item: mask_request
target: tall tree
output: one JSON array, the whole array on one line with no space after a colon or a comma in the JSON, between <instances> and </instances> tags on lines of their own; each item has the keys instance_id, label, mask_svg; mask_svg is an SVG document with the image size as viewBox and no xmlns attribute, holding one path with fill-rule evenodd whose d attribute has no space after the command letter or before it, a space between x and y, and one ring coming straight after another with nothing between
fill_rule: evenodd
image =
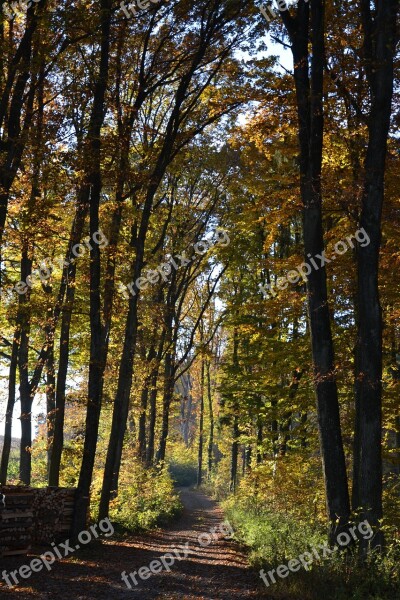
<instances>
[{"instance_id":1,"label":"tall tree","mask_svg":"<svg viewBox=\"0 0 400 600\"><path fill-rule=\"evenodd\" d=\"M391 117L394 77L394 53L398 37L396 27L399 5L397 0L376 1L373 8L368 0L361 0L361 20L364 39L363 44L364 64L370 95L370 108L368 122L368 146L364 165L365 179L360 218L360 225L367 233L370 243L357 248L358 293L357 297L358 321L355 382L356 398L353 493L353 509L361 512L360 519L368 519L371 525L377 527L382 516L382 369L382 319L378 287L382 208L384 199L384 189L387 143ZM380 533L374 539L374 545L381 545L382 537Z\"/></svg>"},{"instance_id":2,"label":"tall tree","mask_svg":"<svg viewBox=\"0 0 400 600\"><path fill-rule=\"evenodd\" d=\"M324 240L322 220L322 186L321 182L324 118L323 94L325 54L325 0L313 0L310 7L304 0L300 0L294 17L287 10L280 12L290 40L293 59L299 129L300 163L300 185L303 208L304 259L307 264L310 257L324 256ZM350 505L345 458L341 430L339 404L334 362L334 352L330 319L325 264L317 270L312 269L307 281L308 309L310 329L322 459L326 491L327 510L333 532L338 519L340 525L347 523L350 513ZM312 52L310 57L310 41Z\"/></svg>"},{"instance_id":3,"label":"tall tree","mask_svg":"<svg viewBox=\"0 0 400 600\"><path fill-rule=\"evenodd\" d=\"M77 500L74 516L72 534L75 539L85 527L97 444L103 385L105 353L105 335L101 312L101 259L100 248L98 244L93 244L90 251L90 355L87 410L83 456L78 485ZM105 107L109 70L111 31L111 0L100 0L99 10L101 27L101 35L98 73L95 85L92 109L87 138L86 170L82 193L84 197L84 204L90 202L90 233L92 240L99 229L99 207L102 188L101 169L101 131L106 112Z\"/></svg>"}]
</instances>

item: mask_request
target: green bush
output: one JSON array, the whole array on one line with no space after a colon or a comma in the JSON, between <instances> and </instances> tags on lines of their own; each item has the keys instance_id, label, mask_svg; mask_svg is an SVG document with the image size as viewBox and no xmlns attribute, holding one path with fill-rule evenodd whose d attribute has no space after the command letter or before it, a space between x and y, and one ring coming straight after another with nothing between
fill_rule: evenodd
<instances>
[{"instance_id":1,"label":"green bush","mask_svg":"<svg viewBox=\"0 0 400 600\"><path fill-rule=\"evenodd\" d=\"M290 600L383 600L400 600L400 576L398 567L400 556L400 541L392 529L385 532L388 543L385 555L370 554L365 564L360 564L356 550L343 552L313 563L308 571L302 569L281 580L275 573L276 583L271 583L267 588L271 598ZM224 504L225 514L234 528L237 539L248 547L251 564L258 569L263 568L266 572L282 564L286 566L289 561L327 541L325 533L318 525L300 521L289 514L273 512L267 508L255 508L247 499L244 501L237 497L230 497ZM260 578L260 586L264 585Z\"/></svg>"},{"instance_id":2,"label":"green bush","mask_svg":"<svg viewBox=\"0 0 400 600\"><path fill-rule=\"evenodd\" d=\"M324 532L306 523L300 523L291 515L278 513L264 509L260 509L249 505L248 501L242 501L237 497L232 496L222 504L227 516L234 528L237 536L250 550L250 562L256 566L281 564L307 550L307 544L314 546L324 541Z\"/></svg>"},{"instance_id":3,"label":"green bush","mask_svg":"<svg viewBox=\"0 0 400 600\"><path fill-rule=\"evenodd\" d=\"M157 471L153 469L148 469L135 465L134 473L127 479L125 475L121 481L117 498L110 504L110 520L130 531L145 530L166 523L180 512L181 508L179 497L175 492L172 481L167 470Z\"/></svg>"}]
</instances>

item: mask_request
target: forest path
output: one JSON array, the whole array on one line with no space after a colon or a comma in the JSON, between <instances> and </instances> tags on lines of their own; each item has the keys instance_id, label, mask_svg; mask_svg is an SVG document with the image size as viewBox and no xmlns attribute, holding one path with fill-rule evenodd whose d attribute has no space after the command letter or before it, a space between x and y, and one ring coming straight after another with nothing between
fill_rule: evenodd
<instances>
[{"instance_id":1,"label":"forest path","mask_svg":"<svg viewBox=\"0 0 400 600\"><path fill-rule=\"evenodd\" d=\"M55 562L50 572L33 573L29 579L21 581L20 585L10 589L0 581L0 596L2 600L14 598L20 600L126 600L130 598L144 600L156 599L175 600L219 600L264 599L271 598L262 590L258 573L249 567L246 556L237 544L229 539L229 526L223 524L225 519L221 510L216 503L203 494L184 488L180 492L184 509L181 517L169 526L143 535L135 535L122 539L105 538L103 542L90 544L74 556ZM136 573L137 586L129 579L130 590L121 578L121 573L125 571L128 576L143 567L148 567L154 560L159 562L153 565L153 570L159 572L152 574L149 569L140 572L149 578L143 581ZM31 562L34 554L17 560L11 558L3 559L1 569L9 572ZM159 560L168 553L172 554L166 561L169 572ZM173 554L176 548L179 554Z\"/></svg>"}]
</instances>

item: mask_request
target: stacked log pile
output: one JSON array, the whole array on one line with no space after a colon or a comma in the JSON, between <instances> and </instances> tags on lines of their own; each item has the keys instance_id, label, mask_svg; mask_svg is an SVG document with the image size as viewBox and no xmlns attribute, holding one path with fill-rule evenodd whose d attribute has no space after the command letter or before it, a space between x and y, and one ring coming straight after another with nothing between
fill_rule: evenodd
<instances>
[{"instance_id":1,"label":"stacked log pile","mask_svg":"<svg viewBox=\"0 0 400 600\"><path fill-rule=\"evenodd\" d=\"M62 513L60 521L60 533L65 539L70 533L72 528L73 516L75 510L76 496L76 489L72 488L58 488L59 495L62 499Z\"/></svg>"},{"instance_id":2,"label":"stacked log pile","mask_svg":"<svg viewBox=\"0 0 400 600\"><path fill-rule=\"evenodd\" d=\"M5 508L0 505L0 556L6 556L24 554L28 552L32 544L47 544L67 540L71 530L75 501L75 489L63 488L34 488L19 486L1 486L0 493L5 494Z\"/></svg>"},{"instance_id":3,"label":"stacked log pile","mask_svg":"<svg viewBox=\"0 0 400 600\"><path fill-rule=\"evenodd\" d=\"M33 494L30 488L14 486L5 486L0 488L0 493L5 494L5 508L0 506L0 556L23 555L27 553L31 547L33 535Z\"/></svg>"},{"instance_id":4,"label":"stacked log pile","mask_svg":"<svg viewBox=\"0 0 400 600\"><path fill-rule=\"evenodd\" d=\"M34 494L33 506L34 518L34 542L40 544L48 544L54 541L60 541L68 538L71 528L75 502L75 489L49 487L51 488L40 488L33 490Z\"/></svg>"}]
</instances>

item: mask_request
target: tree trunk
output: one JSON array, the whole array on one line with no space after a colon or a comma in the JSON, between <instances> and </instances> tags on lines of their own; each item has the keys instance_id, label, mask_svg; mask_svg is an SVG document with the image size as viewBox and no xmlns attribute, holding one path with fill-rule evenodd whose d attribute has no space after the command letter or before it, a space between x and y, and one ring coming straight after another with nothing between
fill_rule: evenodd
<instances>
[{"instance_id":1,"label":"tree trunk","mask_svg":"<svg viewBox=\"0 0 400 600\"><path fill-rule=\"evenodd\" d=\"M139 421L138 428L138 436L139 458L143 463L146 459L146 418L148 402L149 394L149 388L150 382L148 378L146 378L141 394L141 401Z\"/></svg>"},{"instance_id":2,"label":"tree trunk","mask_svg":"<svg viewBox=\"0 0 400 600\"><path fill-rule=\"evenodd\" d=\"M209 436L207 453L208 457L208 479L211 479L212 470L213 466L213 456L214 434L214 421L213 404L212 397L211 380L210 365L210 361L207 361L207 390L208 400L209 422Z\"/></svg>"},{"instance_id":3,"label":"tree trunk","mask_svg":"<svg viewBox=\"0 0 400 600\"><path fill-rule=\"evenodd\" d=\"M46 363L46 399L47 417L46 421L47 433L47 447L48 469L48 473L49 475L51 462L53 446L56 405L55 392L55 382L56 384L55 375L54 350L54 342L52 342L50 346Z\"/></svg>"},{"instance_id":4,"label":"tree trunk","mask_svg":"<svg viewBox=\"0 0 400 600\"><path fill-rule=\"evenodd\" d=\"M175 379L174 376L175 374L173 366L173 360L174 352L169 351L166 356L165 360L164 381L164 389L163 402L162 419L160 439L156 460L157 463L163 462L165 459L167 440L169 431L169 417L171 404L173 397Z\"/></svg>"},{"instance_id":5,"label":"tree trunk","mask_svg":"<svg viewBox=\"0 0 400 600\"><path fill-rule=\"evenodd\" d=\"M239 443L238 439L239 437L239 433L238 416L235 414L234 419L232 435L233 433L233 439L231 449L231 465L230 488L230 492L235 492L237 485L237 475L238 461Z\"/></svg>"},{"instance_id":6,"label":"tree trunk","mask_svg":"<svg viewBox=\"0 0 400 600\"><path fill-rule=\"evenodd\" d=\"M12 345L11 358L9 370L9 377L8 398L5 419L4 441L2 453L0 473L0 481L1 485L6 485L7 481L7 476L12 438L12 419L16 395L16 378L18 363L18 356L20 333L20 328L18 325L15 331Z\"/></svg>"},{"instance_id":7,"label":"tree trunk","mask_svg":"<svg viewBox=\"0 0 400 600\"><path fill-rule=\"evenodd\" d=\"M138 442L139 458L143 463L146 462L146 432L147 428L146 426L148 402L153 372L153 363L157 356L156 342L157 328L155 328L149 350L147 355L145 349L142 355L143 362L147 362L149 366L149 374L145 379L141 395L141 411L139 416L138 433Z\"/></svg>"},{"instance_id":8,"label":"tree trunk","mask_svg":"<svg viewBox=\"0 0 400 600\"><path fill-rule=\"evenodd\" d=\"M149 403L149 416L148 439L148 444L146 452L146 462L149 467L153 462L154 457L155 439L155 431L157 412L157 385L159 368L157 367L154 371L151 380L151 385Z\"/></svg>"},{"instance_id":9,"label":"tree trunk","mask_svg":"<svg viewBox=\"0 0 400 600\"><path fill-rule=\"evenodd\" d=\"M379 258L381 239L381 220L384 195L384 182L388 135L390 123L394 73L393 66L396 37L397 5L396 0L379 3L376 17L372 17L370 3L366 0L361 1L364 43L365 68L370 89L371 107L368 129L369 139L365 164L365 183L363 192L360 224L371 242L357 247L358 298L358 326L356 352L355 394L356 400L356 416L354 454L353 510L361 510L360 520L367 519L372 527L377 528L382 517L382 408L381 404L382 384L382 319L378 288ZM374 536L371 543L375 547L383 544L383 535L379 533Z\"/></svg>"},{"instance_id":10,"label":"tree trunk","mask_svg":"<svg viewBox=\"0 0 400 600\"><path fill-rule=\"evenodd\" d=\"M281 13L292 43L292 47L299 127L301 192L303 204L303 226L305 261L324 253L321 178L324 120L323 111L323 79L325 50L324 45L324 23L325 13L323 0L313 0L311 7L302 1L298 6L296 19L290 16L288 10ZM310 328L320 441L326 494L327 513L331 524L331 537L338 520L340 527L347 523L350 511L346 466L341 431L339 405L334 363L334 353L330 319L325 265L316 270L312 268L307 281L308 313ZM309 56L310 26L310 10L312 30L312 57ZM311 75L308 74L311 59Z\"/></svg>"},{"instance_id":11,"label":"tree trunk","mask_svg":"<svg viewBox=\"0 0 400 600\"><path fill-rule=\"evenodd\" d=\"M30 325L30 291L28 286L26 293L21 295L19 299L21 310L21 327L20 346L18 360L20 385L21 421L20 460L19 479L26 485L30 485L31 479L31 457L32 435L32 403L31 390L29 382L29 347ZM28 247L24 244L21 260L21 281L25 282L31 274L32 262L28 255Z\"/></svg>"},{"instance_id":12,"label":"tree trunk","mask_svg":"<svg viewBox=\"0 0 400 600\"><path fill-rule=\"evenodd\" d=\"M192 418L193 404L193 398L191 390L191 384L190 375L188 375L188 386L187 395L184 399L185 404L184 409L182 429L183 437L184 442L187 448L190 446L190 438Z\"/></svg>"},{"instance_id":13,"label":"tree trunk","mask_svg":"<svg viewBox=\"0 0 400 600\"><path fill-rule=\"evenodd\" d=\"M69 357L70 339L70 329L72 316L72 312L75 296L75 280L76 268L75 263L71 266L69 274L65 305L63 309L61 324L59 358L56 388L56 409L54 423L54 430L52 454L49 471L49 486L59 486L59 481L61 460L64 443L64 430L66 390Z\"/></svg>"},{"instance_id":14,"label":"tree trunk","mask_svg":"<svg viewBox=\"0 0 400 600\"><path fill-rule=\"evenodd\" d=\"M119 369L117 389L114 405L110 436L104 472L99 511L99 518L104 520L108 515L110 500L118 479L123 447L123 441L125 433L129 410L130 395L133 376L133 367L137 336L137 308L139 293L137 288L134 293L129 296L128 314L126 320L122 355ZM135 235L136 256L134 262L132 272L132 280L137 281L141 274L144 262L144 251L153 200L159 184L159 176L156 182L149 187L144 206L138 236Z\"/></svg>"},{"instance_id":15,"label":"tree trunk","mask_svg":"<svg viewBox=\"0 0 400 600\"><path fill-rule=\"evenodd\" d=\"M101 264L100 247L93 243L90 253L90 354L87 408L83 457L79 478L76 507L73 520L72 537L75 540L81 531L86 528L87 515L89 506L89 498L96 452L101 405L105 364L105 345L104 330L101 317ZM92 111L88 133L86 158L87 162L86 180L84 184L84 194L90 194L90 233L92 240L99 227L99 208L102 185L101 178L101 130L105 116L105 101L109 72L110 33L111 25L111 0L101 0L101 47L99 72L95 87Z\"/></svg>"},{"instance_id":16,"label":"tree trunk","mask_svg":"<svg viewBox=\"0 0 400 600\"><path fill-rule=\"evenodd\" d=\"M262 448L263 444L263 425L262 421L259 417L257 420L257 456L256 460L258 465L262 463L263 459L263 452Z\"/></svg>"},{"instance_id":17,"label":"tree trunk","mask_svg":"<svg viewBox=\"0 0 400 600\"><path fill-rule=\"evenodd\" d=\"M200 394L200 404L199 427L199 436L198 459L198 466L197 483L197 487L200 487L202 483L203 467L203 457L204 435L204 385L205 365L205 361L202 357L201 365L201 369Z\"/></svg>"},{"instance_id":18,"label":"tree trunk","mask_svg":"<svg viewBox=\"0 0 400 600\"><path fill-rule=\"evenodd\" d=\"M233 421L232 434L231 458L230 492L236 492L237 480L238 456L239 448L239 428L238 409L235 398L233 400L233 404L232 408L234 413ZM239 340L237 328L235 326L233 333L233 366L236 372L239 372L239 363L238 356Z\"/></svg>"},{"instance_id":19,"label":"tree trunk","mask_svg":"<svg viewBox=\"0 0 400 600\"><path fill-rule=\"evenodd\" d=\"M157 412L157 384L161 359L164 347L166 330L163 329L158 349L155 366L152 372L151 379L151 383L149 407L149 417L148 440L148 446L146 452L146 459L147 465L153 464L155 443L155 432Z\"/></svg>"}]
</instances>

